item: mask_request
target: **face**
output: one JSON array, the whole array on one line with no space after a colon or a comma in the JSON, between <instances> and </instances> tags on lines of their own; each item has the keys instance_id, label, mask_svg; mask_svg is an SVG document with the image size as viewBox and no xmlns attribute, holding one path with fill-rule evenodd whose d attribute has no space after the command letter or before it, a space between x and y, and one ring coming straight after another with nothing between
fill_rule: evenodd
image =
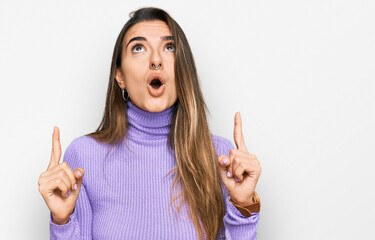
<instances>
[{"instance_id":1,"label":"face","mask_svg":"<svg viewBox=\"0 0 375 240\"><path fill-rule=\"evenodd\" d=\"M152 21L144 21L136 24L129 29L124 38L123 44L122 61L121 69L119 68L116 69L115 77L120 87L126 89L132 102L138 107L150 112L159 112L168 108L174 104L177 99L174 69L175 53L174 40L170 38L172 35L168 25L164 22L157 19Z\"/></svg>"}]
</instances>

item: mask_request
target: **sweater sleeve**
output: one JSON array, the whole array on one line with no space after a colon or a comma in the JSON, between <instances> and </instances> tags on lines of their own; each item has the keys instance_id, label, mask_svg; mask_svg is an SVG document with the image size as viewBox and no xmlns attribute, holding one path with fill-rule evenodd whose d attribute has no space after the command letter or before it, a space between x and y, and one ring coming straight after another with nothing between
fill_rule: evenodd
<instances>
[{"instance_id":1,"label":"sweater sleeve","mask_svg":"<svg viewBox=\"0 0 375 240\"><path fill-rule=\"evenodd\" d=\"M226 213L224 217L225 234L226 240L234 239L238 239L257 240L257 232L256 232L259 219L259 213L252 213L252 216L248 217L243 216L235 206L229 202L229 196L225 198L226 206Z\"/></svg>"},{"instance_id":2,"label":"sweater sleeve","mask_svg":"<svg viewBox=\"0 0 375 240\"><path fill-rule=\"evenodd\" d=\"M68 223L62 225L58 225L52 222L52 215L50 212L50 240L81 240L92 239L92 234L91 230L92 224L92 211L91 206L86 190L86 184L85 177L87 173L86 171L77 200L75 207L72 214L69 219ZM68 147L65 153L63 162L67 162L73 172L77 167L85 168L81 164L76 149L74 140Z\"/></svg>"},{"instance_id":3,"label":"sweater sleeve","mask_svg":"<svg viewBox=\"0 0 375 240\"><path fill-rule=\"evenodd\" d=\"M229 195L227 190L222 183L223 197L226 211L223 219L224 229L221 230L217 239L224 239L224 235L226 240L238 240L242 239L251 240L257 240L257 232L256 232L259 220L259 212L252 213L252 216L248 217L243 216L239 210L229 201ZM223 155L229 156L230 149L235 148L233 144L225 138L219 137L216 140L216 146L218 156Z\"/></svg>"}]
</instances>

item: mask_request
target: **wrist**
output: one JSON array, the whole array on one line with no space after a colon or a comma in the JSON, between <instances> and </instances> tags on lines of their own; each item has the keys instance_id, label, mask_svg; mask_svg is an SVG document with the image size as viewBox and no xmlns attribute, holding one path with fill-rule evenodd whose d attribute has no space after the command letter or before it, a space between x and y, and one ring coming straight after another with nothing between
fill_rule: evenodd
<instances>
[{"instance_id":1,"label":"wrist","mask_svg":"<svg viewBox=\"0 0 375 240\"><path fill-rule=\"evenodd\" d=\"M236 204L236 206L245 207L253 204L257 202L256 194L255 191L247 201L238 201L237 199L233 199L232 197L229 198L232 203Z\"/></svg>"},{"instance_id":2,"label":"wrist","mask_svg":"<svg viewBox=\"0 0 375 240\"><path fill-rule=\"evenodd\" d=\"M257 193L255 191L254 194L252 196L250 201L249 202L241 203L239 204L234 201L231 199L229 199L233 206L235 206L238 211L245 217L249 217L253 215L251 214L255 212L260 212L260 206L261 206L259 197Z\"/></svg>"},{"instance_id":3,"label":"wrist","mask_svg":"<svg viewBox=\"0 0 375 240\"><path fill-rule=\"evenodd\" d=\"M59 225L63 225L68 223L70 219L70 218L74 211L73 209L73 212L70 213L66 216L55 216L55 215L51 213L52 222L55 224Z\"/></svg>"},{"instance_id":4,"label":"wrist","mask_svg":"<svg viewBox=\"0 0 375 240\"><path fill-rule=\"evenodd\" d=\"M52 222L55 224L60 225L64 225L68 223L69 222L69 218L65 219L55 219L52 215Z\"/></svg>"}]
</instances>

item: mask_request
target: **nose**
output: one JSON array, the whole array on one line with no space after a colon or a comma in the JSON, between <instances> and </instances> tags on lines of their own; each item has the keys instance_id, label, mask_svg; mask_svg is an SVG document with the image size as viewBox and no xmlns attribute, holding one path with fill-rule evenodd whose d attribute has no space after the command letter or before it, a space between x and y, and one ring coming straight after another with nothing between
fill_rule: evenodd
<instances>
[{"instance_id":1,"label":"nose","mask_svg":"<svg viewBox=\"0 0 375 240\"><path fill-rule=\"evenodd\" d=\"M156 50L151 52L153 53L150 56L150 69L153 70L157 70L162 68L162 57L158 51Z\"/></svg>"},{"instance_id":2,"label":"nose","mask_svg":"<svg viewBox=\"0 0 375 240\"><path fill-rule=\"evenodd\" d=\"M151 66L152 69L156 70L160 69L162 65L161 64L160 62L156 67L155 63L152 63Z\"/></svg>"}]
</instances>

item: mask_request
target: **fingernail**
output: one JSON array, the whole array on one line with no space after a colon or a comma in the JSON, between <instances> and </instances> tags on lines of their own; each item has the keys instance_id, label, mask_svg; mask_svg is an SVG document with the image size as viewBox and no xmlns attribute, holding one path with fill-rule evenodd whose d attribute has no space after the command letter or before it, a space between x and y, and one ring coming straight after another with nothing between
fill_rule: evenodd
<instances>
[{"instance_id":1,"label":"fingernail","mask_svg":"<svg viewBox=\"0 0 375 240\"><path fill-rule=\"evenodd\" d=\"M228 160L226 157L223 161L223 164L225 164L229 161Z\"/></svg>"},{"instance_id":2,"label":"fingernail","mask_svg":"<svg viewBox=\"0 0 375 240\"><path fill-rule=\"evenodd\" d=\"M66 197L68 197L70 193L70 190L66 195Z\"/></svg>"},{"instance_id":3,"label":"fingernail","mask_svg":"<svg viewBox=\"0 0 375 240\"><path fill-rule=\"evenodd\" d=\"M77 174L81 177L82 177L82 173L79 171L77 171Z\"/></svg>"},{"instance_id":4,"label":"fingernail","mask_svg":"<svg viewBox=\"0 0 375 240\"><path fill-rule=\"evenodd\" d=\"M230 173L231 172L227 171L227 177L230 177Z\"/></svg>"},{"instance_id":5,"label":"fingernail","mask_svg":"<svg viewBox=\"0 0 375 240\"><path fill-rule=\"evenodd\" d=\"M77 184L74 185L74 190L77 190Z\"/></svg>"},{"instance_id":6,"label":"fingernail","mask_svg":"<svg viewBox=\"0 0 375 240\"><path fill-rule=\"evenodd\" d=\"M239 178L235 178L235 181L238 182L241 180Z\"/></svg>"}]
</instances>

